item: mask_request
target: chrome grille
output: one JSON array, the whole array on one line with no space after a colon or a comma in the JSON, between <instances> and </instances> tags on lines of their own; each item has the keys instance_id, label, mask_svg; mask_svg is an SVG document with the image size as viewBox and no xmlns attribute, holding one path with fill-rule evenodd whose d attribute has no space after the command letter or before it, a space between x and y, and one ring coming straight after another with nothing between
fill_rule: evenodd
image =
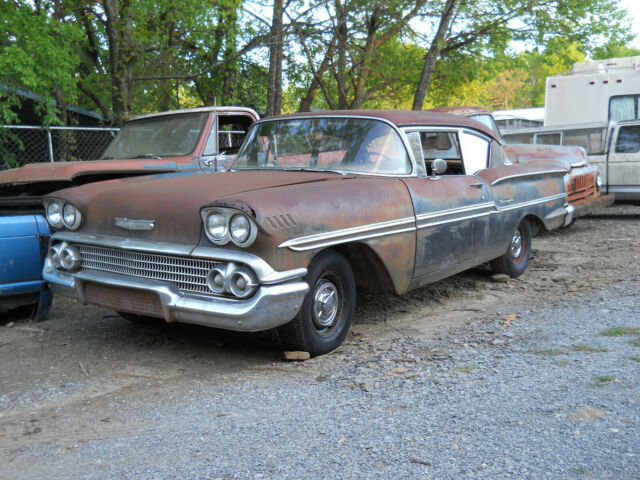
<instances>
[{"instance_id":1,"label":"chrome grille","mask_svg":"<svg viewBox=\"0 0 640 480\"><path fill-rule=\"evenodd\" d=\"M156 280L176 285L181 290L187 292L212 294L206 283L207 273L220 262L195 258L186 256L127 250L119 248L81 244L75 244L81 253L82 259L81 270L109 272Z\"/></svg>"}]
</instances>

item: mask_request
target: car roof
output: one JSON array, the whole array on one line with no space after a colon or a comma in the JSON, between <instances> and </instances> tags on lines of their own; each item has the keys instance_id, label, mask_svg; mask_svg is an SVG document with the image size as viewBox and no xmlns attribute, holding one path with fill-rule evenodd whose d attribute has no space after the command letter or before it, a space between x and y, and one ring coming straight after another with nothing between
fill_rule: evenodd
<instances>
[{"instance_id":1,"label":"car roof","mask_svg":"<svg viewBox=\"0 0 640 480\"><path fill-rule=\"evenodd\" d=\"M328 110L324 111L303 112L273 117L263 118L262 121L300 117L321 117L342 116L378 118L389 121L399 127L414 126L441 126L458 128L465 127L480 131L486 135L500 142L500 140L496 133L480 122L463 116L431 111L395 110Z\"/></svg>"},{"instance_id":2,"label":"car roof","mask_svg":"<svg viewBox=\"0 0 640 480\"><path fill-rule=\"evenodd\" d=\"M257 113L252 109L247 107L225 106L202 106L204 107L199 107L159 112L139 115L133 117L128 121L133 121L142 119L151 118L168 115L173 115L191 113L216 112L224 114L232 113L247 114L257 119L259 118Z\"/></svg>"}]
</instances>

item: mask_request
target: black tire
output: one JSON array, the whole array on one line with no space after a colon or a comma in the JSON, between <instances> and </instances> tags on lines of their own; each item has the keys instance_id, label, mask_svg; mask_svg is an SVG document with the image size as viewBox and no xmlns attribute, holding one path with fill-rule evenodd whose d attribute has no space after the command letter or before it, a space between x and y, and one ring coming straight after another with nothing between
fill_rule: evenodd
<instances>
[{"instance_id":1,"label":"black tire","mask_svg":"<svg viewBox=\"0 0 640 480\"><path fill-rule=\"evenodd\" d=\"M531 233L531 225L527 219L523 219L518 226L512 237L512 240L506 253L502 256L491 261L490 266L494 272L506 274L513 278L516 278L523 274L526 269L530 256L532 234Z\"/></svg>"},{"instance_id":2,"label":"black tire","mask_svg":"<svg viewBox=\"0 0 640 480\"><path fill-rule=\"evenodd\" d=\"M343 255L333 251L327 251L318 255L311 263L305 278L310 287L299 312L293 320L279 328L279 332L284 348L289 350L306 351L313 357L327 353L339 347L347 335L353 320L356 292L354 276L349 264Z\"/></svg>"},{"instance_id":3,"label":"black tire","mask_svg":"<svg viewBox=\"0 0 640 480\"><path fill-rule=\"evenodd\" d=\"M115 312L120 316L125 319L133 323L144 325L148 325L161 323L164 320L159 318L153 317L140 315L127 312Z\"/></svg>"}]
</instances>

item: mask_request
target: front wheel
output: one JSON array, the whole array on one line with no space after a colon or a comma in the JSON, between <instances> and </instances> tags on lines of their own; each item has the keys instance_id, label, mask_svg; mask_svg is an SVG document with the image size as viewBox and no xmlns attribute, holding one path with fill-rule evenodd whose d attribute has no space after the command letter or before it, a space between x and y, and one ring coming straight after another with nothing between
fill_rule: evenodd
<instances>
[{"instance_id":1,"label":"front wheel","mask_svg":"<svg viewBox=\"0 0 640 480\"><path fill-rule=\"evenodd\" d=\"M355 280L349 264L343 255L333 251L328 251L321 254L313 260L309 268L306 278L310 288L296 317L290 322L279 328L279 332L285 348L292 350L308 351L311 356L321 355L331 351L340 346L347 334L353 320L355 305Z\"/></svg>"},{"instance_id":2,"label":"front wheel","mask_svg":"<svg viewBox=\"0 0 640 480\"><path fill-rule=\"evenodd\" d=\"M493 271L497 273L502 273L514 278L518 277L524 273L530 257L531 241L531 226L528 220L523 219L518 226L516 230L513 234L509 248L504 255L490 262L490 266Z\"/></svg>"}]
</instances>

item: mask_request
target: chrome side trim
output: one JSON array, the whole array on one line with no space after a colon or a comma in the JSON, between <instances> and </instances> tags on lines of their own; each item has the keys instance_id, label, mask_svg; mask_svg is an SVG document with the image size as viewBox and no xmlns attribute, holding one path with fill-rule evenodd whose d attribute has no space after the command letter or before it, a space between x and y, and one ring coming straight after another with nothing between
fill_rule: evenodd
<instances>
[{"instance_id":1,"label":"chrome side trim","mask_svg":"<svg viewBox=\"0 0 640 480\"><path fill-rule=\"evenodd\" d=\"M416 220L419 222L423 220L445 216L460 213L464 213L482 209L491 208L494 206L494 202L485 202L485 203L474 205L449 209L431 213L420 214L416 216Z\"/></svg>"},{"instance_id":2,"label":"chrome side trim","mask_svg":"<svg viewBox=\"0 0 640 480\"><path fill-rule=\"evenodd\" d=\"M563 193L528 201L504 207L495 206L495 209L500 212L507 211L549 202L551 201L565 199L568 195L565 193Z\"/></svg>"},{"instance_id":3,"label":"chrome side trim","mask_svg":"<svg viewBox=\"0 0 640 480\"><path fill-rule=\"evenodd\" d=\"M303 251L347 242L367 239L413 231L415 230L415 217L405 217L405 218L369 224L356 227L351 227L319 234L314 234L285 241L278 246L280 248L289 248L295 251Z\"/></svg>"},{"instance_id":4,"label":"chrome side trim","mask_svg":"<svg viewBox=\"0 0 640 480\"><path fill-rule=\"evenodd\" d=\"M132 219L121 217L115 217L115 225L121 228L134 231L149 231L155 229L155 220L136 219Z\"/></svg>"},{"instance_id":5,"label":"chrome side trim","mask_svg":"<svg viewBox=\"0 0 640 480\"><path fill-rule=\"evenodd\" d=\"M460 217L455 217L450 219L433 222L420 223L417 228L420 230L421 229L429 228L435 226L467 220L475 218L485 217L490 215L495 212L491 211L487 211L482 213Z\"/></svg>"},{"instance_id":6,"label":"chrome side trim","mask_svg":"<svg viewBox=\"0 0 640 480\"><path fill-rule=\"evenodd\" d=\"M305 277L307 268L299 268L280 272L275 270L265 261L259 257L243 251L221 248L206 247L141 240L118 237L68 232L56 232L51 238L51 243L58 240L76 243L81 243L119 248L136 251L152 252L160 254L169 254L198 257L213 260L242 263L253 268L261 284L273 284Z\"/></svg>"},{"instance_id":7,"label":"chrome side trim","mask_svg":"<svg viewBox=\"0 0 640 480\"><path fill-rule=\"evenodd\" d=\"M493 202L486 202L481 204L450 209L442 211L417 215L415 220L416 224L410 225L415 221L412 217L354 227L301 237L285 241L279 245L279 248L289 248L295 251L303 251L355 241L367 240L375 238L409 232L434 226L488 216L492 214L526 207L566 198L566 193L555 195L518 203L504 207L500 207ZM439 220L431 222L427 221L457 214L475 212L480 210L487 210L478 213Z\"/></svg>"},{"instance_id":8,"label":"chrome side trim","mask_svg":"<svg viewBox=\"0 0 640 480\"><path fill-rule=\"evenodd\" d=\"M516 178L520 178L550 174L566 174L568 170L564 169L557 169L555 170L551 170L532 172L517 174L498 178L491 183L492 186L507 180L510 180Z\"/></svg>"}]
</instances>

